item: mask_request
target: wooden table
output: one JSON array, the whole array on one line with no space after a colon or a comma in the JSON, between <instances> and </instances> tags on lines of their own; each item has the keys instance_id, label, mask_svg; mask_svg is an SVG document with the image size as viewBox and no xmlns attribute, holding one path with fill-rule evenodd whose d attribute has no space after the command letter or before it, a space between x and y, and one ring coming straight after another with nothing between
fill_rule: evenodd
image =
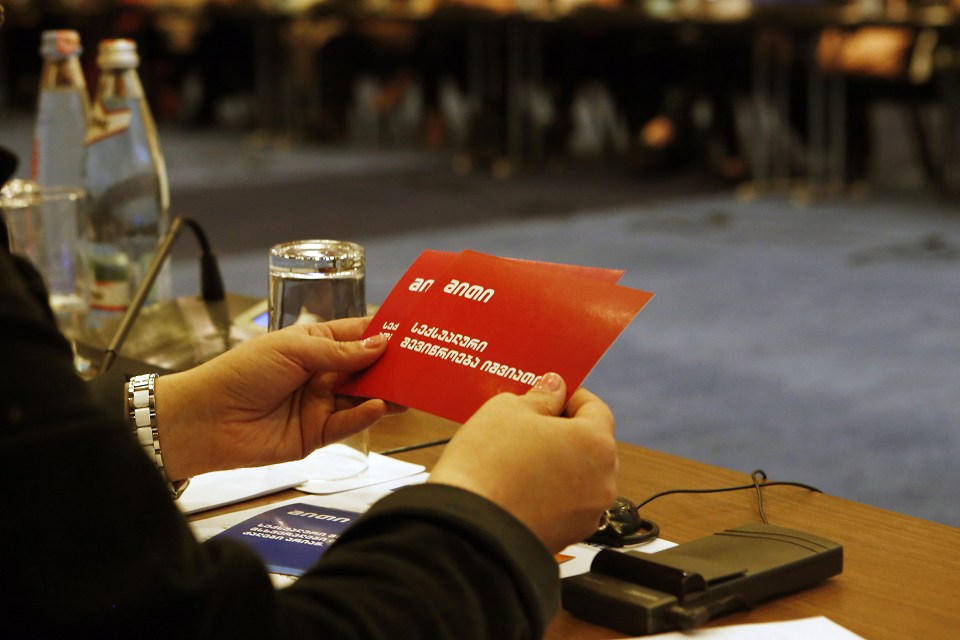
<instances>
[{"instance_id":1,"label":"wooden table","mask_svg":"<svg viewBox=\"0 0 960 640\"><path fill-rule=\"evenodd\" d=\"M764 510L771 524L802 530L837 542L844 546L845 564L843 573L817 587L763 605L752 611L733 614L714 622L709 626L786 620L822 615L869 640L920 638L927 640L960 638L960 529L793 487L770 487L764 491ZM672 495L658 499L641 511L660 525L662 538L680 543L751 522L760 522L754 490L715 494ZM654 451L620 443L619 493L637 502L659 491L677 488L711 488L751 483L748 475ZM380 451L451 436L457 424L413 411L401 416L386 419L372 429L371 450ZM561 611L545 634L550 640L625 638L624 634L583 622ZM444 447L434 447L397 454L397 458L432 467ZM300 494L292 491L258 500L264 504ZM198 516L202 518L231 511L227 508ZM248 508L257 502L233 507Z\"/></svg>"}]
</instances>

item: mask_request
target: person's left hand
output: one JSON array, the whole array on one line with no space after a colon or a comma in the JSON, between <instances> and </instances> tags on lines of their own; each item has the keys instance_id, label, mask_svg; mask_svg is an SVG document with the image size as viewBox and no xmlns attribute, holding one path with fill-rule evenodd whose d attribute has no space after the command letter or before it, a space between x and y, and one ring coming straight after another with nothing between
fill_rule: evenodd
<instances>
[{"instance_id":1,"label":"person's left hand","mask_svg":"<svg viewBox=\"0 0 960 640\"><path fill-rule=\"evenodd\" d=\"M370 317L338 320L326 323L297 325L256 338L194 369L157 378L155 391L158 426L165 468L172 481L210 471L255 466L301 459L316 449L366 429L385 415L404 409L377 399L366 400L333 394L332 389L339 373L361 370L373 364L385 350L386 341L380 334L361 341L361 335L370 321Z\"/></svg>"}]
</instances>

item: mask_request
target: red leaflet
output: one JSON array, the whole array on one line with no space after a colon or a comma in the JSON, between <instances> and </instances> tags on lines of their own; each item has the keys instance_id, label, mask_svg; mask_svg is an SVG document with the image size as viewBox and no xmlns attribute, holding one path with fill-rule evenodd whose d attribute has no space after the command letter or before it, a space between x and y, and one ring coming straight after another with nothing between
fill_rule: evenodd
<instances>
[{"instance_id":1,"label":"red leaflet","mask_svg":"<svg viewBox=\"0 0 960 640\"><path fill-rule=\"evenodd\" d=\"M500 392L525 393L545 372L556 372L566 380L569 398L607 349L654 294L615 285L624 272L618 271L500 258L469 251L459 254L425 251L407 271L373 319L366 335L382 332L391 338L386 351L377 363L366 371L341 381L338 393L380 398L460 422L470 417L486 400Z\"/></svg>"}]
</instances>

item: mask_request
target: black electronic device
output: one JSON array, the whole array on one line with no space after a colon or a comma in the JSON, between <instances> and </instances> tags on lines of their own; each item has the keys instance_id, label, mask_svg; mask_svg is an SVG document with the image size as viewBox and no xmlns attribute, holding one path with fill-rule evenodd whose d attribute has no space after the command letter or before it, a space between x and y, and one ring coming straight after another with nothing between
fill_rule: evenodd
<instances>
[{"instance_id":1,"label":"black electronic device","mask_svg":"<svg viewBox=\"0 0 960 640\"><path fill-rule=\"evenodd\" d=\"M562 607L581 619L631 635L645 635L695 627L734 610L749 608L768 600L808 587L841 573L843 564L843 547L831 541L800 531L764 524L749 524L701 538L654 554L602 549L595 558L588 573L566 578L562 582Z\"/></svg>"},{"instance_id":2,"label":"black electronic device","mask_svg":"<svg viewBox=\"0 0 960 640\"><path fill-rule=\"evenodd\" d=\"M659 526L654 522L641 517L636 506L629 500L619 496L612 506L606 510L601 519L598 529L586 542L605 545L611 547L620 547L640 544L656 538L659 534Z\"/></svg>"}]
</instances>

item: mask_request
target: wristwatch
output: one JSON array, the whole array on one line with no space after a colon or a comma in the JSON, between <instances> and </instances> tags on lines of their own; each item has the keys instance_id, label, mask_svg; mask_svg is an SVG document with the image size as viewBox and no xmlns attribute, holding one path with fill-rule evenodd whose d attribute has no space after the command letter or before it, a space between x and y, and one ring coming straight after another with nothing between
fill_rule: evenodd
<instances>
[{"instance_id":1,"label":"wristwatch","mask_svg":"<svg viewBox=\"0 0 960 640\"><path fill-rule=\"evenodd\" d=\"M190 482L190 478L172 482L166 472L162 459L156 415L155 382L158 374L145 374L132 377L128 382L126 401L127 411L137 439L146 453L155 463L158 469L167 483L173 499L178 499L186 489Z\"/></svg>"}]
</instances>

